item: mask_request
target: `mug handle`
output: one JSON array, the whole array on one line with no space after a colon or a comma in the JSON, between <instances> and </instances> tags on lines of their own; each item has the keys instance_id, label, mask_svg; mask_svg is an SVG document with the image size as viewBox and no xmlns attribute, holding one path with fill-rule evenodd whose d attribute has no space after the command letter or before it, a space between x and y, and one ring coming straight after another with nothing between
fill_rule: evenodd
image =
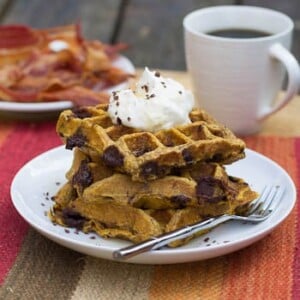
<instances>
[{"instance_id":1,"label":"mug handle","mask_svg":"<svg viewBox=\"0 0 300 300\"><path fill-rule=\"evenodd\" d=\"M260 116L259 120L263 120L278 111L288 103L297 93L299 89L300 83L300 68L298 63L294 56L285 48L281 44L277 43L271 46L269 50L271 57L275 58L281 62L285 67L287 71L288 77L288 84L287 89L283 97L274 107L270 108Z\"/></svg>"}]
</instances>

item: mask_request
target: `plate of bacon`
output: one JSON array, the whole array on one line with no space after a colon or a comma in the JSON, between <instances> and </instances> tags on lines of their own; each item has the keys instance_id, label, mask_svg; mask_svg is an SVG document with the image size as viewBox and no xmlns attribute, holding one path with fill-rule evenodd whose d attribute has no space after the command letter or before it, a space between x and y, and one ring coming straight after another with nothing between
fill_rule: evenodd
<instances>
[{"instance_id":1,"label":"plate of bacon","mask_svg":"<svg viewBox=\"0 0 300 300\"><path fill-rule=\"evenodd\" d=\"M22 25L0 25L0 112L27 113L55 112L75 106L92 105L107 102L112 91L126 87L130 78L134 76L135 68L129 59L119 53L128 46L124 44L109 45L97 40L85 40L80 33L80 26L78 24L46 29L35 29Z\"/></svg>"}]
</instances>

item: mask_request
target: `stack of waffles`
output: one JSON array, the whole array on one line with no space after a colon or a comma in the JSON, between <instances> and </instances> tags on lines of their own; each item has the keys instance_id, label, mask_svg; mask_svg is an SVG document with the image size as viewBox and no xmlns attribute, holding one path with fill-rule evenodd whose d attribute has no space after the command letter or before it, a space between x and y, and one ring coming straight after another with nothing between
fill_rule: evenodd
<instances>
[{"instance_id":1,"label":"stack of waffles","mask_svg":"<svg viewBox=\"0 0 300 300\"><path fill-rule=\"evenodd\" d=\"M158 235L202 220L208 217L224 214L234 214L242 212L257 195L244 180L227 174L224 165L234 162L244 157L245 144L227 128L217 122L203 110L195 108L190 113L191 123L152 133L125 126L121 124L113 124L107 111L108 105L103 104L93 107L85 107L75 110L67 110L61 113L57 123L57 132L62 137L67 149L73 150L73 163L66 175L67 181L54 197L55 203L50 213L51 219L58 224L79 229L85 232L94 231L102 237L115 237L132 241L136 243ZM188 240L180 240L171 244L178 247Z\"/></svg>"}]
</instances>

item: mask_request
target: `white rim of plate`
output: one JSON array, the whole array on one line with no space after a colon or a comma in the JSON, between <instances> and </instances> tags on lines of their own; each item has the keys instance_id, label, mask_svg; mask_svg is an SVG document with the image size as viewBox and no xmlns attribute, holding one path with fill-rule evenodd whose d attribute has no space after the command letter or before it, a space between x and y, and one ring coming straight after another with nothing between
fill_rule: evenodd
<instances>
[{"instance_id":1,"label":"white rim of plate","mask_svg":"<svg viewBox=\"0 0 300 300\"><path fill-rule=\"evenodd\" d=\"M277 217L275 224L266 226L267 228L260 229L255 235L245 236L244 238L240 238L227 244L212 245L206 248L202 247L163 249L142 254L124 262L133 263L145 263L152 264L163 263L161 260L170 256L177 256L181 259L183 255L189 255L205 253L208 251L214 251L222 253L218 255L209 255L204 259L211 258L230 253L245 247L260 239L269 233L285 220L294 207L296 200L296 188L294 182L286 171L278 164L269 158L253 150L246 149L246 153L256 156L277 168L285 178L289 185L291 195L293 199L290 202L289 209ZM37 156L23 166L17 173L12 181L11 190L11 196L14 206L21 216L33 227L38 230L41 234L45 234L49 238L54 241L61 241L61 244L66 245L67 244L87 248L90 252L97 251L102 251L104 257L116 250L120 248L103 245L96 245L88 242L77 240L69 236L63 236L54 231L47 228L45 229L41 224L44 222L38 222L41 216L28 217L28 214L23 212L30 208L22 202L16 200L17 196L15 196L14 186L17 184L17 180L28 166L35 160L41 159L45 155L51 154L51 152L65 150L63 146L59 146L43 153ZM87 252L76 250L71 246L66 246L69 248L87 254ZM191 261L183 259L178 263ZM161 262L156 262L157 259Z\"/></svg>"}]
</instances>

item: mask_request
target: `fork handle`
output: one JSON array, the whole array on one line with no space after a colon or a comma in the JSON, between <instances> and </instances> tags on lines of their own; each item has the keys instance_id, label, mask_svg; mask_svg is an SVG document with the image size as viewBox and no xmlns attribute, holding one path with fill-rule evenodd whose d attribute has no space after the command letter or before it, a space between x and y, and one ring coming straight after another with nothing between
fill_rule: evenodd
<instances>
[{"instance_id":1,"label":"fork handle","mask_svg":"<svg viewBox=\"0 0 300 300\"><path fill-rule=\"evenodd\" d=\"M210 218L200 222L169 232L163 234L140 243L117 250L113 252L113 258L119 260L125 260L142 253L152 250L158 249L176 240L186 238L205 230L211 229L214 227L231 219L231 216L226 214L218 217Z\"/></svg>"}]
</instances>

